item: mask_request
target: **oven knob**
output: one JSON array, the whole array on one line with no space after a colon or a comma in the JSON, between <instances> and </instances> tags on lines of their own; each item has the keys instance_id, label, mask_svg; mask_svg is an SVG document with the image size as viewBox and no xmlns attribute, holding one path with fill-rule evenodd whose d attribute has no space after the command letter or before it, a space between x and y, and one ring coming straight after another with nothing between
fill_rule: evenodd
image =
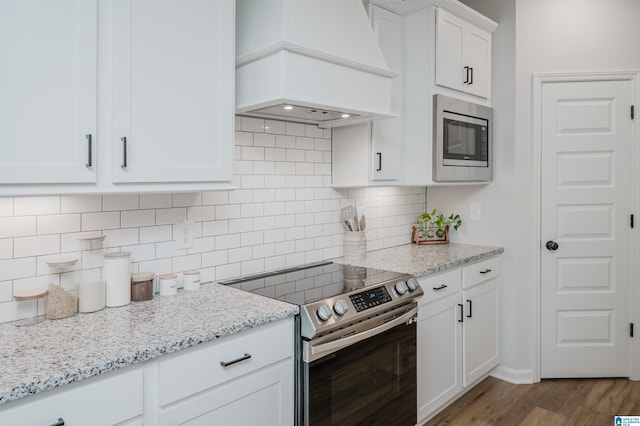
<instances>
[{"instance_id":1,"label":"oven knob","mask_svg":"<svg viewBox=\"0 0 640 426\"><path fill-rule=\"evenodd\" d=\"M335 304L333 308L333 309L337 315L341 316L345 314L348 310L348 305L342 300L338 300Z\"/></svg>"},{"instance_id":2,"label":"oven knob","mask_svg":"<svg viewBox=\"0 0 640 426\"><path fill-rule=\"evenodd\" d=\"M331 318L332 314L331 310L330 309L327 305L323 305L318 308L318 309L316 313L319 319L324 322Z\"/></svg>"},{"instance_id":3,"label":"oven knob","mask_svg":"<svg viewBox=\"0 0 640 426\"><path fill-rule=\"evenodd\" d=\"M403 281L401 281L395 284L395 288L396 292L400 295L404 295L408 290L408 288L405 282Z\"/></svg>"},{"instance_id":4,"label":"oven knob","mask_svg":"<svg viewBox=\"0 0 640 426\"><path fill-rule=\"evenodd\" d=\"M407 286L410 292L412 292L416 290L418 286L418 284L416 280L412 278L413 279L408 280L407 282Z\"/></svg>"}]
</instances>

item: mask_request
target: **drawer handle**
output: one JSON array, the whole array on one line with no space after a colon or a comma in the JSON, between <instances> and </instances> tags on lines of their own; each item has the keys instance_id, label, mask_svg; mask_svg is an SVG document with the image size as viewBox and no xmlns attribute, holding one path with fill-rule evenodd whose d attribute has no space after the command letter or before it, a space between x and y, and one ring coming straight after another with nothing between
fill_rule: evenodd
<instances>
[{"instance_id":1,"label":"drawer handle","mask_svg":"<svg viewBox=\"0 0 640 426\"><path fill-rule=\"evenodd\" d=\"M64 426L65 424L65 422L63 418L59 418L57 422L51 425L52 426Z\"/></svg>"},{"instance_id":2,"label":"drawer handle","mask_svg":"<svg viewBox=\"0 0 640 426\"><path fill-rule=\"evenodd\" d=\"M485 269L484 271L480 271L480 274L484 274L492 272L492 270L490 269Z\"/></svg>"},{"instance_id":3,"label":"drawer handle","mask_svg":"<svg viewBox=\"0 0 640 426\"><path fill-rule=\"evenodd\" d=\"M245 353L244 356L241 357L231 361L226 362L221 360L220 365L223 367L227 367L240 362L243 361L247 360L251 358L251 355L247 353Z\"/></svg>"},{"instance_id":4,"label":"drawer handle","mask_svg":"<svg viewBox=\"0 0 640 426\"><path fill-rule=\"evenodd\" d=\"M437 287L433 287L433 290L436 291L437 291L447 288L447 285L443 284Z\"/></svg>"}]
</instances>

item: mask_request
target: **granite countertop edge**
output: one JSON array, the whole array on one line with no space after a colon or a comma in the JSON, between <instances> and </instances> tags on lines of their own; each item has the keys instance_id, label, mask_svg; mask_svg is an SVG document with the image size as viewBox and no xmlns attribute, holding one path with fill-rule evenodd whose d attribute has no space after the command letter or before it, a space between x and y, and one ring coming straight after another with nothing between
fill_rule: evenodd
<instances>
[{"instance_id":1,"label":"granite countertop edge","mask_svg":"<svg viewBox=\"0 0 640 426\"><path fill-rule=\"evenodd\" d=\"M242 307L243 299L250 300L247 310L264 301L266 307L252 315L238 315L238 310L223 319L221 325L208 328L204 326L197 330L185 332L184 337L156 339L149 343L121 351L114 355L109 354L84 362L81 358L80 365L66 366L64 361L59 361L52 367L39 374L33 374L25 380L0 380L0 409L7 403L78 381L123 368L204 343L209 342L272 322L294 316L299 312L298 306L211 283L202 286L203 288L224 287L224 292L234 292L237 299L238 306ZM95 323L95 317L100 315L109 317L113 314L128 314L144 305L151 306L155 303L179 306L177 299L171 301L154 299L153 301L132 304L119 308L108 308L96 313L79 314L71 318L59 320L49 320L44 323L64 325L73 322L75 326L91 320ZM7 331L14 331L14 336L22 330L29 332L35 330L34 326L28 327L16 327L10 324L0 324L0 336ZM23 365L22 360L13 360L0 366L0 377L5 376L6 371ZM195 298L197 294L189 294L182 298ZM31 372L33 364L23 370ZM199 292L188 292L206 294L206 289ZM76 349L78 352L87 348L81 347ZM39 355L45 355L47 351L43 350ZM99 348L92 352L102 353ZM5 355L2 349L0 349L0 355ZM38 360L30 360L36 364Z\"/></svg>"}]
</instances>

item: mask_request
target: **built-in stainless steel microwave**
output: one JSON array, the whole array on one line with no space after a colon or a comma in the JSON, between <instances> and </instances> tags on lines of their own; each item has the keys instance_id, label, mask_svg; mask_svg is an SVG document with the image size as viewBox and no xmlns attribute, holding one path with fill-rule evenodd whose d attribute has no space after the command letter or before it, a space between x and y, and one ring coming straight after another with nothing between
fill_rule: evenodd
<instances>
[{"instance_id":1,"label":"built-in stainless steel microwave","mask_svg":"<svg viewBox=\"0 0 640 426\"><path fill-rule=\"evenodd\" d=\"M433 150L433 181L438 182L474 182L491 181L493 176L492 169L493 160L492 155L492 126L493 110L489 107L441 95L434 95Z\"/></svg>"}]
</instances>

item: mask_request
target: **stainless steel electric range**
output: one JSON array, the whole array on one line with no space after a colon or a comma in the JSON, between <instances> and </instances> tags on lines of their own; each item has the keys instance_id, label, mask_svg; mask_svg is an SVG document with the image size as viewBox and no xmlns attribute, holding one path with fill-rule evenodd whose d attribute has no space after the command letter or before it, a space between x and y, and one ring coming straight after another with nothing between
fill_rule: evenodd
<instances>
[{"instance_id":1,"label":"stainless steel electric range","mask_svg":"<svg viewBox=\"0 0 640 426\"><path fill-rule=\"evenodd\" d=\"M296 397L296 425L302 425L415 425L417 413L416 386L416 339L417 299L424 294L417 281L412 275L326 262L220 282L225 285L300 305L300 313L296 318Z\"/></svg>"}]
</instances>

